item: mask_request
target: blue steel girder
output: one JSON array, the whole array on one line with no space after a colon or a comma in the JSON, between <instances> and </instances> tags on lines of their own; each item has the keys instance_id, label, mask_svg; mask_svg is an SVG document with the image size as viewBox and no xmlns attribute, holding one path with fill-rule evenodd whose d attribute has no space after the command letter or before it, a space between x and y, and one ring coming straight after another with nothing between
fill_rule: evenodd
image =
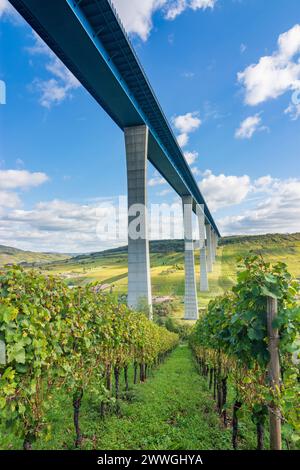
<instances>
[{"instance_id":1,"label":"blue steel girder","mask_svg":"<svg viewBox=\"0 0 300 470\"><path fill-rule=\"evenodd\" d=\"M203 204L206 220L220 236L217 226L181 150L143 69L110 0L9 0L12 4L110 116L121 129L132 126L146 124L150 130L148 159L180 196L192 195L195 203L194 210L197 203Z\"/></svg>"}]
</instances>

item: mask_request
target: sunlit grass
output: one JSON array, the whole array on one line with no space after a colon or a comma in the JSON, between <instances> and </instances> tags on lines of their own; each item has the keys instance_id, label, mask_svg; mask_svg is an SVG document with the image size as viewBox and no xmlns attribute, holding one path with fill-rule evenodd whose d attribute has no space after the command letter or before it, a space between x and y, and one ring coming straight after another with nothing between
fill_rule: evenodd
<instances>
[{"instance_id":1,"label":"sunlit grass","mask_svg":"<svg viewBox=\"0 0 300 470\"><path fill-rule=\"evenodd\" d=\"M234 285L238 268L238 258L247 255L252 251L263 256L267 260L273 263L280 261L286 263L293 276L300 279L300 240L270 236L246 241L223 245L218 248L217 259L212 273L208 274L210 291L206 293L200 292L200 277L199 252L195 251L195 265L199 305L200 309L205 308L211 299L223 293ZM80 284L91 282L110 285L117 294L126 294L128 281L127 253L114 253L93 259L88 257L82 262L57 262L46 269L54 274L66 276L69 283ZM176 317L181 318L183 314L184 286L184 256L182 252L167 252L167 244L165 253L151 253L151 275L153 296L171 296L177 300L175 312Z\"/></svg>"}]
</instances>

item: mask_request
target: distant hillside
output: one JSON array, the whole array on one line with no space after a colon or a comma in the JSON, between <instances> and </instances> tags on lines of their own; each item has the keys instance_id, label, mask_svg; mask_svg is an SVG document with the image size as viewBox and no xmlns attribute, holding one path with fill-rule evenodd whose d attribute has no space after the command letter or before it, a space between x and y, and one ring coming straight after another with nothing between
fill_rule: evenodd
<instances>
[{"instance_id":1,"label":"distant hillside","mask_svg":"<svg viewBox=\"0 0 300 470\"><path fill-rule=\"evenodd\" d=\"M44 253L25 251L16 248L0 245L0 267L9 264L25 264L23 265L32 264L36 264L47 263L55 261L61 261L70 258L70 255L65 254L51 253Z\"/></svg>"},{"instance_id":2,"label":"distant hillside","mask_svg":"<svg viewBox=\"0 0 300 470\"><path fill-rule=\"evenodd\" d=\"M150 241L150 249L151 253L158 253L179 252L183 252L184 244L183 240L161 240L159 241ZM128 246L127 245L120 247L103 251L86 254L79 255L72 258L72 260L81 261L87 259L93 259L101 257L101 258L106 256L109 257L113 255L117 255L126 254L127 256L128 250Z\"/></svg>"},{"instance_id":3,"label":"distant hillside","mask_svg":"<svg viewBox=\"0 0 300 470\"><path fill-rule=\"evenodd\" d=\"M199 291L200 306L205 307L216 295L221 295L235 284L239 264L238 259L247 255L251 252L261 255L267 261L272 263L283 262L287 264L289 270L294 277L300 280L300 234L286 235L272 235L224 237L220 242L220 246L218 250L217 259L213 272L209 273L209 282L210 290L204 293ZM97 283L112 288L117 294L126 295L128 287L128 272L127 245L119 248L88 254L74 256L66 260L47 263L42 266L42 270L48 273L61 276L69 285L84 285L90 282ZM179 301L178 312L182 310L185 286L184 267L184 244L183 240L150 241L152 294L157 297L172 296ZM199 251L195 257L195 267L198 285L200 271L199 266Z\"/></svg>"},{"instance_id":4,"label":"distant hillside","mask_svg":"<svg viewBox=\"0 0 300 470\"><path fill-rule=\"evenodd\" d=\"M260 244L264 245L266 243L268 244L273 243L277 243L281 245L287 244L300 241L300 233L295 233L293 234L274 234L256 235L234 236L223 237L220 242L220 245L235 244L254 244L252 245Z\"/></svg>"},{"instance_id":5,"label":"distant hillside","mask_svg":"<svg viewBox=\"0 0 300 470\"><path fill-rule=\"evenodd\" d=\"M252 248L257 250L258 246L265 247L269 245L276 245L283 247L295 242L300 242L300 233L293 234L277 234L255 235L251 236L245 235L224 237L220 239L219 244L221 246L237 244L242 245L251 245ZM180 253L184 251L184 244L183 240L161 240L159 241L150 241L150 251L152 254L159 253ZM72 257L72 261L77 261L94 260L98 258L109 257L115 255L127 254L128 250L127 246L120 247L103 251L80 255Z\"/></svg>"},{"instance_id":6,"label":"distant hillside","mask_svg":"<svg viewBox=\"0 0 300 470\"><path fill-rule=\"evenodd\" d=\"M26 251L0 245L0 266L11 263L18 264L34 264L36 265L49 263L49 268L51 268L51 264L61 263L63 270L71 265L84 265L102 260L113 258L127 258L128 247L124 246L116 248L98 252L77 255L73 255L50 253L38 253ZM280 259L284 259L285 254L295 255L294 246L300 247L300 233L293 234L272 234L248 236L235 236L223 237L219 242L219 246L232 247L237 254L236 256L245 254L251 250L268 254L279 255ZM150 253L153 255L157 254L160 255L175 253L182 254L184 250L184 244L183 240L160 240L158 241L150 241Z\"/></svg>"}]
</instances>

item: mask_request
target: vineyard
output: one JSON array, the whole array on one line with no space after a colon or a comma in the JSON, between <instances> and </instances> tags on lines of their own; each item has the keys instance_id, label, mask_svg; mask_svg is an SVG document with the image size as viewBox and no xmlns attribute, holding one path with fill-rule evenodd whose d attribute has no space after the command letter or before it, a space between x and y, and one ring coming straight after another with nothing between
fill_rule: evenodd
<instances>
[{"instance_id":1,"label":"vineyard","mask_svg":"<svg viewBox=\"0 0 300 470\"><path fill-rule=\"evenodd\" d=\"M27 450L48 444L57 431L57 420L48 419L54 406L59 406L58 413L65 417L67 406L73 415L73 447L84 446L86 421L87 403L96 405L96 432L93 445L111 445L117 435L115 448L129 448L130 443L137 448L160 448L164 445L173 448L248 448L245 428L255 429L257 449L270 448L298 449L300 434L300 413L299 358L300 336L299 282L294 280L283 263L269 264L260 256L251 255L240 261L237 283L226 294L211 301L207 310L195 325L189 337L189 344L196 360L193 364L186 345L179 345L179 335L148 320L144 314L132 311L112 295L99 292L94 284L70 289L62 279L15 267L0 271L0 427L23 442L23 448ZM143 384L150 376L150 386L144 391L145 403L135 404L131 394L133 384ZM106 439L98 434L105 422L107 431L112 428ZM128 410L123 417L124 402ZM57 400L57 396L63 396L64 400Z\"/></svg>"},{"instance_id":2,"label":"vineyard","mask_svg":"<svg viewBox=\"0 0 300 470\"><path fill-rule=\"evenodd\" d=\"M198 361L201 374L208 379L209 385L225 427L232 423L232 444L234 449L238 448L239 417L245 407L249 411L257 429L257 449L262 450L264 441L264 429L269 415L270 447L274 449L281 449L281 424L283 424L282 433L287 448L293 447L300 437L300 418L299 353L300 339L299 335L300 319L300 309L295 300L299 290L299 283L293 280L282 262L272 266L256 255L245 258L238 276L238 281L235 287L225 295L210 302L207 313L199 320L191 337L190 342ZM231 420L229 422L227 398L229 384L234 390L234 401ZM272 312L272 303L275 308Z\"/></svg>"},{"instance_id":3,"label":"vineyard","mask_svg":"<svg viewBox=\"0 0 300 470\"><path fill-rule=\"evenodd\" d=\"M109 407L113 406L118 410L120 373L124 372L126 386L128 390L128 366L133 363L134 371L134 382L146 380L149 369L163 360L168 352L174 348L178 341L178 336L151 322L142 314L134 313L125 306L118 304L109 297L97 294L91 285L83 288L70 289L58 278L42 276L33 271L25 273L20 267L0 273L0 339L5 348L6 364L1 364L0 391L0 409L1 423L5 422L6 428L23 438L25 450L29 450L38 438L47 439L52 430L45 419L45 411L50 408L54 390L65 388L70 396L70 405L74 409L75 447L80 446L82 439L80 424L80 409L84 393L95 396L99 403L99 413L104 415ZM112 377L115 383L113 388Z\"/></svg>"}]
</instances>

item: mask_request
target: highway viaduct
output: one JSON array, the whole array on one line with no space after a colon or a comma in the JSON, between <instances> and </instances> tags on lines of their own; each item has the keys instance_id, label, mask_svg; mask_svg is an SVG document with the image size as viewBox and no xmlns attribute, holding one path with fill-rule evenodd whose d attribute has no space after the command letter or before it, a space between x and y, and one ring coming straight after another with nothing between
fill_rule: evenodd
<instances>
[{"instance_id":1,"label":"highway viaduct","mask_svg":"<svg viewBox=\"0 0 300 470\"><path fill-rule=\"evenodd\" d=\"M192 220L192 212L198 216L200 248L200 291L209 290L207 272L212 271L216 253L217 244L220 233L167 120L117 14L110 0L11 0L9 1L122 130L125 137L128 191L128 225L138 215L133 209L137 205L145 208L138 214L141 222L141 236L137 239L128 235L128 304L134 308L138 308L141 302L146 302L151 316L152 306L147 212L147 161L148 159L182 199L183 210L185 249L185 319L198 319L197 289L195 271Z\"/></svg>"}]
</instances>

